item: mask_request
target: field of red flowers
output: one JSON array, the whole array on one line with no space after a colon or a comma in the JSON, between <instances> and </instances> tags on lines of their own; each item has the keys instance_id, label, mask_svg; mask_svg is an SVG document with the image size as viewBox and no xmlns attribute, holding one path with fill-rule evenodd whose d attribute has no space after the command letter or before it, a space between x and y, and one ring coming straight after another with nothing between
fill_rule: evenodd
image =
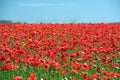
<instances>
[{"instance_id":1,"label":"field of red flowers","mask_svg":"<svg viewBox=\"0 0 120 80\"><path fill-rule=\"evenodd\" d=\"M102 23L98 24L0 24L0 80L120 80L120 24L107 24Z\"/></svg>"}]
</instances>

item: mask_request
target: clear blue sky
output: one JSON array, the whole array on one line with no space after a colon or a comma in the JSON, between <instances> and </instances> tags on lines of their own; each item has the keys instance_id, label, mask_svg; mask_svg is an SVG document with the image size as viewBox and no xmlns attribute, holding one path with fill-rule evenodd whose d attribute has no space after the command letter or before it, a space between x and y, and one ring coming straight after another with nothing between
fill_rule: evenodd
<instances>
[{"instance_id":1,"label":"clear blue sky","mask_svg":"<svg viewBox=\"0 0 120 80\"><path fill-rule=\"evenodd\" d=\"M71 22L87 23L92 22L90 23L95 23L106 22L104 23L113 22L120 22L120 0L0 0L0 20L11 20L15 22L17 21L21 21L23 22L25 21L31 23L38 23L42 21L47 23L51 22L52 23L56 23L56 22L60 23Z\"/></svg>"}]
</instances>

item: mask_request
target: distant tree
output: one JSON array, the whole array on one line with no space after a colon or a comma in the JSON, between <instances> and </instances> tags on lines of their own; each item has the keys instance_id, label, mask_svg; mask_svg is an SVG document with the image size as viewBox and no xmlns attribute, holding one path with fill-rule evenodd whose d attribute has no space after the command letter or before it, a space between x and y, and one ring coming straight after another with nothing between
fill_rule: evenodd
<instances>
[{"instance_id":1,"label":"distant tree","mask_svg":"<svg viewBox=\"0 0 120 80\"><path fill-rule=\"evenodd\" d=\"M12 21L10 20L0 20L0 23L7 24L8 23L12 23Z\"/></svg>"},{"instance_id":2,"label":"distant tree","mask_svg":"<svg viewBox=\"0 0 120 80\"><path fill-rule=\"evenodd\" d=\"M23 24L29 24L27 22L23 22Z\"/></svg>"},{"instance_id":3,"label":"distant tree","mask_svg":"<svg viewBox=\"0 0 120 80\"><path fill-rule=\"evenodd\" d=\"M22 22L18 21L19 22L15 22L15 24L22 24Z\"/></svg>"}]
</instances>

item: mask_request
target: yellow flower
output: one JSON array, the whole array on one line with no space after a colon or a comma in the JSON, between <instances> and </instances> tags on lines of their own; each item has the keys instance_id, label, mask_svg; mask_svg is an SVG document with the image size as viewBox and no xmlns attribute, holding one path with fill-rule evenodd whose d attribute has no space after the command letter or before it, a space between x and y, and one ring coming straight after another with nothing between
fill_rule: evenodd
<instances>
[{"instance_id":1,"label":"yellow flower","mask_svg":"<svg viewBox=\"0 0 120 80\"><path fill-rule=\"evenodd\" d=\"M21 42L23 48L25 45L27 44L25 42Z\"/></svg>"},{"instance_id":2,"label":"yellow flower","mask_svg":"<svg viewBox=\"0 0 120 80\"><path fill-rule=\"evenodd\" d=\"M32 38L29 38L31 39L27 39L30 41L32 41Z\"/></svg>"}]
</instances>

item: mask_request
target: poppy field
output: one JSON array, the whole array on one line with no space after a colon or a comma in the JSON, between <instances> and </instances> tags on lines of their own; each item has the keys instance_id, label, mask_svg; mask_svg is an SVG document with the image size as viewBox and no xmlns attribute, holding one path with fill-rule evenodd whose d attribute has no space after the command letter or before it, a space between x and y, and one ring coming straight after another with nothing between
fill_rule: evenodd
<instances>
[{"instance_id":1,"label":"poppy field","mask_svg":"<svg viewBox=\"0 0 120 80\"><path fill-rule=\"evenodd\" d=\"M120 80L120 24L109 24L102 23L98 24L0 24L0 80Z\"/></svg>"}]
</instances>

